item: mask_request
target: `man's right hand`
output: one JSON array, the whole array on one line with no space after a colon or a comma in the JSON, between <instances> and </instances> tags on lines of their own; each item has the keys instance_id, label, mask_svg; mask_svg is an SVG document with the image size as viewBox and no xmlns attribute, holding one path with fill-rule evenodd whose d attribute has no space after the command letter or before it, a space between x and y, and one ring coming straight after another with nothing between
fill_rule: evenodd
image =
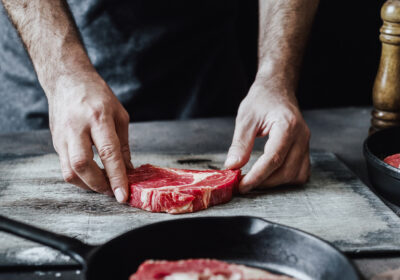
<instances>
[{"instance_id":1,"label":"man's right hand","mask_svg":"<svg viewBox=\"0 0 400 280\"><path fill-rule=\"evenodd\" d=\"M126 168L132 168L128 138L129 115L123 107L105 82L95 70L81 73L59 77L56 82L54 92L49 99L49 108L50 126L54 146L60 158L62 173L65 181L85 189L109 195L115 195L116 199L121 203L126 201L129 195ZM92 144L96 147L101 160L104 166L108 179L93 159Z\"/></svg>"},{"instance_id":2,"label":"man's right hand","mask_svg":"<svg viewBox=\"0 0 400 280\"><path fill-rule=\"evenodd\" d=\"M63 0L31 1L13 0L1 0L20 36L31 58L40 83L44 90L48 99L49 107L50 127L52 134L54 147L59 155L63 174L65 180L80 187L115 196L119 202L125 202L128 197L128 188L126 168L131 168L128 138L128 128L129 118L128 114L104 81L95 70L84 48L67 2ZM95 145L105 168L108 179L93 159L92 145Z\"/></svg>"}]
</instances>

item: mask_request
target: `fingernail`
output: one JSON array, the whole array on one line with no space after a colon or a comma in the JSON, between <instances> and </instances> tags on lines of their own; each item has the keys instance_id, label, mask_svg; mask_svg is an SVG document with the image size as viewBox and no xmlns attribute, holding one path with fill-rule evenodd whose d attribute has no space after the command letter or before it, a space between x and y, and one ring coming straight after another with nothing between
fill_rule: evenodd
<instances>
[{"instance_id":1,"label":"fingernail","mask_svg":"<svg viewBox=\"0 0 400 280\"><path fill-rule=\"evenodd\" d=\"M228 168L233 166L240 160L237 157L233 156L228 156L226 160L224 165Z\"/></svg>"},{"instance_id":2,"label":"fingernail","mask_svg":"<svg viewBox=\"0 0 400 280\"><path fill-rule=\"evenodd\" d=\"M116 188L114 192L116 198L119 203L123 203L124 201L124 193L122 189L120 188Z\"/></svg>"}]
</instances>

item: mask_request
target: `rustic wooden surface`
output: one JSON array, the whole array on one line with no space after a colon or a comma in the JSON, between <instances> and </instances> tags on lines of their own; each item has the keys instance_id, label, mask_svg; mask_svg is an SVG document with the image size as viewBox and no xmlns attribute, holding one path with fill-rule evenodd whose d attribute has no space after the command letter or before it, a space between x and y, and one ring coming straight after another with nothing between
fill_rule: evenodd
<instances>
[{"instance_id":1,"label":"rustic wooden surface","mask_svg":"<svg viewBox=\"0 0 400 280\"><path fill-rule=\"evenodd\" d=\"M33 224L45 229L75 237L89 244L101 244L133 228L158 221L184 217L240 215L253 215L304 230L331 242L344 251L368 251L380 249L400 249L400 219L388 208L331 153L312 153L312 176L310 182L303 186L297 187L291 186L253 192L247 195L235 197L231 202L192 214L174 215L148 212L119 204L113 199L106 196L82 190L63 182L60 174L57 155L51 154L28 156L11 156L3 157L0 162L0 211L3 215ZM0 258L5 266L13 263L39 264L68 263L69 259L30 242L4 234L0 234ZM222 168L225 157L224 153L189 155L138 153L133 156L135 165L150 163L161 166L199 169ZM193 159L203 159L204 163L181 163ZM258 157L254 155L249 165Z\"/></svg>"},{"instance_id":2,"label":"rustic wooden surface","mask_svg":"<svg viewBox=\"0 0 400 280\"><path fill-rule=\"evenodd\" d=\"M190 152L200 154L208 152L226 152L230 144L235 121L231 118L215 118L180 121L162 121L142 123L134 123L130 125L130 141L133 151L139 151L149 153L162 153L173 151L180 153ZM365 183L369 185L365 163L362 153L362 143L368 134L369 120L371 107L361 108L340 108L303 111L304 116L312 132L311 143L311 149L332 152L342 161ZM46 130L13 134L0 134L0 155L4 158L11 155L41 155L54 152L51 141L50 133ZM17 267L10 267L6 273L0 267L0 279L21 280L27 279L32 280L61 279L76 280L80 279L80 271L66 268L34 268L30 271L22 271ZM361 259L354 260L364 276L368 279L377 274L387 270L400 267L400 257L380 257ZM44 253L34 247L31 251L27 251L23 257L35 258L38 253ZM263 149L265 139L257 139L254 149L259 151ZM45 255L49 261L54 259L54 252L45 251ZM400 215L400 208L386 202L396 213Z\"/></svg>"},{"instance_id":3,"label":"rustic wooden surface","mask_svg":"<svg viewBox=\"0 0 400 280\"><path fill-rule=\"evenodd\" d=\"M379 68L376 77L373 89L373 99L374 109L372 112L371 126L370 131L373 132L377 130L393 126L400 126L400 1L396 0L388 0L383 6L381 10L381 16L383 24L380 30L381 32L380 39L382 43L382 50Z\"/></svg>"}]
</instances>

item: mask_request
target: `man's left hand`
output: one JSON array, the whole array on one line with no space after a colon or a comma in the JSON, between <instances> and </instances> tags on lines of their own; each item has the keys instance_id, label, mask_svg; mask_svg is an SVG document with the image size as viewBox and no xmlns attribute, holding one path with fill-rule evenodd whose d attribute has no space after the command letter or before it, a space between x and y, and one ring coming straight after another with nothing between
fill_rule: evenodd
<instances>
[{"instance_id":1,"label":"man's left hand","mask_svg":"<svg viewBox=\"0 0 400 280\"><path fill-rule=\"evenodd\" d=\"M309 149L310 131L299 110L294 92L272 81L262 83L256 81L252 86L248 94L239 107L232 144L229 150L225 166L230 169L242 168L249 161L255 138L268 136L263 153L254 164L248 174L244 176L239 186L239 192L245 193L256 187L271 187L286 184L304 184L310 176L310 166Z\"/></svg>"}]
</instances>

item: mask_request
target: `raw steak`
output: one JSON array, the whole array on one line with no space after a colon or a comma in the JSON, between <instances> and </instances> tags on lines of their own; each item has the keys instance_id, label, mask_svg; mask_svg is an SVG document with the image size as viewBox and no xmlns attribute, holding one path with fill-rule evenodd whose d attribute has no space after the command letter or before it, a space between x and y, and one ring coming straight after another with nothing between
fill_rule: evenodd
<instances>
[{"instance_id":1,"label":"raw steak","mask_svg":"<svg viewBox=\"0 0 400 280\"><path fill-rule=\"evenodd\" d=\"M154 212L164 212L176 214L192 212L208 208L210 206L231 201L233 191L237 188L240 178L240 170L208 170L202 171L167 168L163 168L146 164L134 169L128 173L128 179L131 193L129 204L135 207Z\"/></svg>"},{"instance_id":2,"label":"raw steak","mask_svg":"<svg viewBox=\"0 0 400 280\"><path fill-rule=\"evenodd\" d=\"M384 163L385 162L388 164L397 168L400 168L400 154L398 153L396 154L394 154L389 156L384 159Z\"/></svg>"},{"instance_id":3,"label":"raw steak","mask_svg":"<svg viewBox=\"0 0 400 280\"><path fill-rule=\"evenodd\" d=\"M148 260L141 264L136 273L131 276L129 280L293 280L293 278L286 276L273 274L266 271L241 265L231 264L222 261L207 259L188 259L190 260L170 261L158 261Z\"/></svg>"}]
</instances>

